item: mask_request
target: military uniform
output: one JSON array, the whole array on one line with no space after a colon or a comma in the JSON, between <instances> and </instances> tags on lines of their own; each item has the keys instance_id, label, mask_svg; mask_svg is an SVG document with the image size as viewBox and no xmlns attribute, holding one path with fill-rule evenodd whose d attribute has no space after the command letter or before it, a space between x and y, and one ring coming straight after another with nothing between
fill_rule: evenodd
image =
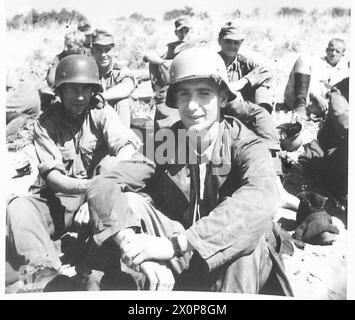
<instances>
[{"instance_id":1,"label":"military uniform","mask_svg":"<svg viewBox=\"0 0 355 320\"><path fill-rule=\"evenodd\" d=\"M343 59L335 66L330 65L327 61L325 57L315 59L311 59L310 68L311 68L310 73L311 76L309 86L307 89L306 101L307 105L314 103L317 105L317 101L312 101L310 97L311 95L320 96L325 99L327 94L330 90L330 88L342 80L348 77L350 70L347 62ZM296 104L295 86L295 82L296 64L292 68L285 90L284 95L284 102L289 108L293 108Z\"/></svg>"},{"instance_id":2,"label":"military uniform","mask_svg":"<svg viewBox=\"0 0 355 320\"><path fill-rule=\"evenodd\" d=\"M54 104L45 112L41 116L34 126L34 144L39 163L39 177L32 188L33 194L26 197L15 198L7 207L7 251L8 259L14 266L18 267L23 264L43 265L57 270L61 264L58 253L55 248L52 240L57 239L72 227L73 219L76 212L85 200L85 194L69 195L54 192L45 184L44 180L49 172L56 169L67 176L80 179L91 179L96 173L94 169L99 164L103 165L104 161L112 164L121 148L131 143L137 151L141 143L131 130L125 127L119 120L117 115L110 106L92 102L91 107L82 122L77 122L67 118L60 103Z\"/></svg>"},{"instance_id":3,"label":"military uniform","mask_svg":"<svg viewBox=\"0 0 355 320\"><path fill-rule=\"evenodd\" d=\"M227 65L226 64L229 81L232 83L237 81L243 78L248 78L248 83L240 92L244 100L252 102L258 104L267 104L272 107L272 96L270 90L272 83L271 71L269 72L270 76L263 82L259 83L252 77L248 77L248 75L251 71L260 66L260 65L253 60L242 55L238 54L235 59L231 64ZM226 63L226 58L221 50L219 53ZM272 110L268 110L269 112Z\"/></svg>"}]
</instances>

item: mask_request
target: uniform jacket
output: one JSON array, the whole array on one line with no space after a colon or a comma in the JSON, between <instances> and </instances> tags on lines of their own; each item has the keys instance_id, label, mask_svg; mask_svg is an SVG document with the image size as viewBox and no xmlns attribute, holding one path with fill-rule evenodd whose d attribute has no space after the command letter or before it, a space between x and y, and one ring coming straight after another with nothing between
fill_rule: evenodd
<instances>
[{"instance_id":1,"label":"uniform jacket","mask_svg":"<svg viewBox=\"0 0 355 320\"><path fill-rule=\"evenodd\" d=\"M228 74L229 82L235 82L247 76L251 71L260 66L260 64L256 62L252 59L239 54L234 58L236 59L229 65L226 65ZM270 88L272 83L272 79L271 75L272 73L270 71L270 77L260 84L258 82L254 81L254 77L248 78L249 83L241 91L242 96L244 100L255 102L255 90L260 87ZM225 57L220 50L219 54L226 63ZM264 65L263 68L268 69Z\"/></svg>"},{"instance_id":2,"label":"uniform jacket","mask_svg":"<svg viewBox=\"0 0 355 320\"><path fill-rule=\"evenodd\" d=\"M90 108L82 121L74 121L65 116L63 105L59 102L52 104L48 110L41 115L34 125L34 141L35 149L39 164L38 168L40 176L44 179L51 170L57 170L70 177L85 179L92 177L94 168L106 155L115 156L118 154L121 148L128 144L132 144L137 150L140 145L140 141L133 131L128 128L121 123L116 113L109 105L101 103L91 103ZM43 185L43 181L40 178L34 185L38 187Z\"/></svg>"},{"instance_id":3,"label":"uniform jacket","mask_svg":"<svg viewBox=\"0 0 355 320\"><path fill-rule=\"evenodd\" d=\"M181 222L186 229L186 235L189 241L205 261L211 270L241 256L246 255L253 251L262 236L271 230L272 218L278 205L279 195L277 189L275 171L266 144L253 133L247 129L236 119L229 117L220 122L219 133L212 154L211 160L207 163L204 200L200 205L201 219L195 222L192 221L192 212L194 201L194 194L190 179L190 166L186 164L180 164L175 161L178 159L169 159L169 164L157 165L153 179L148 183L147 192L151 196L155 206L170 218ZM172 127L175 132L182 127L183 123L179 122Z\"/></svg>"}]
</instances>

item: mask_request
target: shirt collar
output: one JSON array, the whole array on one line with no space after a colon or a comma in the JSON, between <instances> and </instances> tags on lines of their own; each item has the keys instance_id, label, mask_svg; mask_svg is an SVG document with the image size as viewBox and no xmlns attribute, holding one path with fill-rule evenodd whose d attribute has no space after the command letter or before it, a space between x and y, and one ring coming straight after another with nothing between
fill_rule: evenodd
<instances>
[{"instance_id":1,"label":"shirt collar","mask_svg":"<svg viewBox=\"0 0 355 320\"><path fill-rule=\"evenodd\" d=\"M189 141L189 145L190 147L200 160L202 164L203 163L210 162L212 159L212 152L216 143L218 135L219 129L219 123L217 122L213 124L213 125L210 129L210 130L209 134L211 138L212 136L212 140L210 144L205 151L200 154L197 151L191 144Z\"/></svg>"},{"instance_id":2,"label":"shirt collar","mask_svg":"<svg viewBox=\"0 0 355 320\"><path fill-rule=\"evenodd\" d=\"M233 68L235 69L238 63L238 55L236 55L236 56L232 62L233 63L230 63L227 67L227 58L223 52L224 51L220 51L218 52L219 54L222 58L225 63L225 64L228 69Z\"/></svg>"}]
</instances>

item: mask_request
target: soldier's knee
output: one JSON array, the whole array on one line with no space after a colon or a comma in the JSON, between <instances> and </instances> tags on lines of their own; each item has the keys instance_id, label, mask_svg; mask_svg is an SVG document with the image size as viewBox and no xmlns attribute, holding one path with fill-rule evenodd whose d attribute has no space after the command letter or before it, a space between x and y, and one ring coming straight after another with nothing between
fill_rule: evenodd
<instances>
[{"instance_id":1,"label":"soldier's knee","mask_svg":"<svg viewBox=\"0 0 355 320\"><path fill-rule=\"evenodd\" d=\"M295 72L299 73L310 74L311 72L311 64L312 66L311 58L309 55L305 54L303 54L296 60L294 68Z\"/></svg>"},{"instance_id":2,"label":"soldier's knee","mask_svg":"<svg viewBox=\"0 0 355 320\"><path fill-rule=\"evenodd\" d=\"M19 197L21 198L16 198L9 203L6 210L6 222L8 227L11 227L23 225L27 224L33 218L33 214L31 214L32 210L29 210L28 205L28 201L24 198Z\"/></svg>"}]
</instances>

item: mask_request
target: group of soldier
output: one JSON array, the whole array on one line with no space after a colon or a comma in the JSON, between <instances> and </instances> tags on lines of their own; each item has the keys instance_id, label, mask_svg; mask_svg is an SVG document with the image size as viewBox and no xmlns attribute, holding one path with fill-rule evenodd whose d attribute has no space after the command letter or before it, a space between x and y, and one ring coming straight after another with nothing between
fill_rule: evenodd
<instances>
[{"instance_id":1,"label":"group of soldier","mask_svg":"<svg viewBox=\"0 0 355 320\"><path fill-rule=\"evenodd\" d=\"M307 193L297 197L285 191L281 182L280 138L273 119L274 104L271 92L273 76L269 69L238 53L245 37L233 21L222 26L218 35L219 53L209 49L204 42L190 40L191 26L186 17L175 20L175 33L178 39L160 52L149 51L144 54L144 61L149 62L155 105L153 157L142 154L142 139L130 128L132 102L130 96L138 84L131 72L120 67L113 59L114 36L105 30L97 29L91 32L89 23L80 23L78 30L65 35L65 50L56 56L47 73L47 84L56 93L34 124L34 145L38 161L39 174L28 196L11 199L7 207L6 257L8 270L7 285L17 283L19 272L29 266L35 270L30 289L22 286L22 291L96 290L108 287L112 289L187 290L251 293L270 293L293 296L292 288L285 273L282 257L283 243L278 225L272 220L279 206L303 213L306 206L309 211L300 224L311 215L322 197ZM340 39L331 39L325 57L319 60L320 68L303 56L295 62L285 93L285 107L296 111L299 122L323 117L324 125L309 150L316 144L318 155L306 150L302 161L328 173L329 166L340 168L347 159L348 65L343 65L345 42ZM86 252L77 267L78 277L86 277L85 285L62 274L62 256L54 242L73 229L84 237ZM321 236L323 243L331 243L337 230L330 222L311 236ZM341 199L347 196L346 173L335 174L344 190L336 189ZM304 240L303 233L297 230L298 241ZM99 270L102 277L97 277L93 270Z\"/></svg>"}]
</instances>

